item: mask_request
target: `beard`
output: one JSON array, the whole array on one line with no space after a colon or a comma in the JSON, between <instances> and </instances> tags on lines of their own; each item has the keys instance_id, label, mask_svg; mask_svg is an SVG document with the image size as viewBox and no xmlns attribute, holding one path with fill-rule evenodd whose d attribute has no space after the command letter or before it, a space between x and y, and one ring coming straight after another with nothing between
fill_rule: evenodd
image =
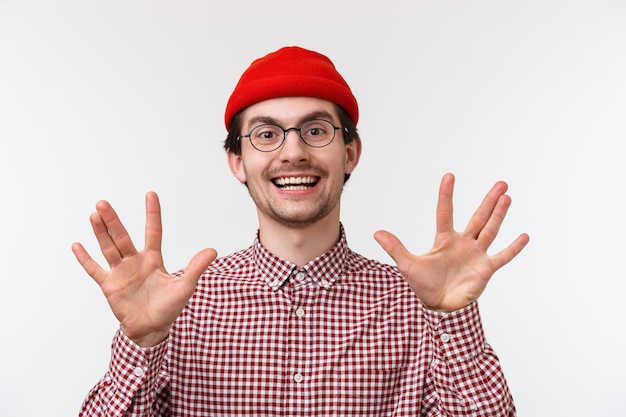
<instances>
[{"instance_id":1,"label":"beard","mask_svg":"<svg viewBox=\"0 0 626 417\"><path fill-rule=\"evenodd\" d=\"M282 225L294 229L303 229L325 218L339 205L341 196L343 189L343 181L320 193L322 194L314 201L309 197L291 197L275 198L274 194L268 195L264 195L257 187L251 187L246 183L248 191L258 210L261 214ZM266 173L264 177L266 181L271 181L271 178L278 176L274 173ZM321 171L318 176L325 179L329 178Z\"/></svg>"},{"instance_id":2,"label":"beard","mask_svg":"<svg viewBox=\"0 0 626 417\"><path fill-rule=\"evenodd\" d=\"M266 199L262 202L258 200L250 189L250 194L257 207L260 212L276 222L292 229L303 229L323 219L336 208L339 203L339 197L331 197L327 195L323 196L312 204L308 201L294 199L288 204L277 204L270 199Z\"/></svg>"}]
</instances>

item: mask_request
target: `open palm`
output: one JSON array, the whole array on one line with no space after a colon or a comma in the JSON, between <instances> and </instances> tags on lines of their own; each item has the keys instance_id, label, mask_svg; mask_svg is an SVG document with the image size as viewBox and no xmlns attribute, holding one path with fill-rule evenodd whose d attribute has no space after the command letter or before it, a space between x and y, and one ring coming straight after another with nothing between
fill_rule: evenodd
<instances>
[{"instance_id":1,"label":"open palm","mask_svg":"<svg viewBox=\"0 0 626 417\"><path fill-rule=\"evenodd\" d=\"M214 249L205 249L193 257L183 275L179 277L173 277L165 270L161 249L162 231L160 206L157 195L151 192L146 195L146 215L145 246L143 250L138 251L116 213L107 201L99 201L96 205L96 212L90 216L92 227L103 255L110 267L108 271L104 269L91 257L80 243L73 243L72 249L78 261L89 275L97 282L105 296L114 314L120 322L124 333L141 346L152 346L166 338L170 328L191 296L201 274L217 256Z\"/></svg>"},{"instance_id":2,"label":"open palm","mask_svg":"<svg viewBox=\"0 0 626 417\"><path fill-rule=\"evenodd\" d=\"M519 254L529 241L528 234L522 234L507 247L495 255L489 256L487 251L497 235L511 203L510 197L505 194L508 188L507 184L501 181L497 182L487 194L463 232L455 232L453 225L453 208L452 199L454 184L454 175L446 174L443 178L440 186L436 217L437 228L433 248L427 253L420 256L411 254L396 236L386 231L376 231L375 239L395 261L400 271L423 304L428 308L441 311L453 311L464 307L478 299L495 272Z\"/></svg>"}]
</instances>

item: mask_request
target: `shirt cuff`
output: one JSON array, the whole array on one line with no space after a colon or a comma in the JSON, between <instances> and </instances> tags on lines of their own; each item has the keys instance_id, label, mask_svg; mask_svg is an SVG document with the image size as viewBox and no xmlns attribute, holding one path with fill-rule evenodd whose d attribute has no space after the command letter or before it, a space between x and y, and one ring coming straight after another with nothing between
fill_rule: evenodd
<instances>
[{"instance_id":1,"label":"shirt cuff","mask_svg":"<svg viewBox=\"0 0 626 417\"><path fill-rule=\"evenodd\" d=\"M436 357L449 363L460 362L473 358L482 353L485 347L485 337L477 302L474 302L469 305L459 310L450 313L438 312L424 308L427 322L434 340Z\"/></svg>"},{"instance_id":2,"label":"shirt cuff","mask_svg":"<svg viewBox=\"0 0 626 417\"><path fill-rule=\"evenodd\" d=\"M132 397L146 381L154 381L160 369L163 358L167 349L167 339L156 346L145 348L140 347L124 334L120 328L115 335L112 344L112 354L110 366L110 374L115 385L117 385L118 392L123 392Z\"/></svg>"}]
</instances>

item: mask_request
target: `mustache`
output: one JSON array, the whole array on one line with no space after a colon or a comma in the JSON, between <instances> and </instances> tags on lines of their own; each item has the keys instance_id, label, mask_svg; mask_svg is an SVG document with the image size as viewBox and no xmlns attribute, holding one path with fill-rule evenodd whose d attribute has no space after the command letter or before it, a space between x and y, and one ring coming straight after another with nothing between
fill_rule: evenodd
<instances>
[{"instance_id":1,"label":"mustache","mask_svg":"<svg viewBox=\"0 0 626 417\"><path fill-rule=\"evenodd\" d=\"M306 164L299 165L287 164L269 169L264 173L264 177L269 180L277 177L295 173L300 174L305 173L308 175L322 177L326 175L327 171L323 168L306 163Z\"/></svg>"}]
</instances>

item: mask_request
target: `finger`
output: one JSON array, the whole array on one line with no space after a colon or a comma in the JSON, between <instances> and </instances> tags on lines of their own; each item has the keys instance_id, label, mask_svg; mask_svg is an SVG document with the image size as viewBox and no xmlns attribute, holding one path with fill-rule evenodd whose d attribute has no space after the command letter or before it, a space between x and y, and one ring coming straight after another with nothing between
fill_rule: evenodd
<instances>
[{"instance_id":1,"label":"finger","mask_svg":"<svg viewBox=\"0 0 626 417\"><path fill-rule=\"evenodd\" d=\"M196 254L190 261L184 273L181 277L182 281L187 288L187 291L190 295L194 290L200 276L217 257L217 252L211 248L207 248Z\"/></svg>"},{"instance_id":2,"label":"finger","mask_svg":"<svg viewBox=\"0 0 626 417\"><path fill-rule=\"evenodd\" d=\"M453 174L448 173L443 176L439 189L438 200L436 211L436 227L437 233L449 232L453 231L453 193L455 178Z\"/></svg>"},{"instance_id":3,"label":"finger","mask_svg":"<svg viewBox=\"0 0 626 417\"><path fill-rule=\"evenodd\" d=\"M485 250L492 244L500 230L500 228L505 218L511 203L511 199L507 194L500 196L492 213L487 222L480 232L477 238L477 241L480 247L484 248Z\"/></svg>"},{"instance_id":4,"label":"finger","mask_svg":"<svg viewBox=\"0 0 626 417\"><path fill-rule=\"evenodd\" d=\"M401 265L412 256L411 254L396 236L389 232L382 230L378 230L374 235L375 239L379 244L391 257L397 265Z\"/></svg>"},{"instance_id":5,"label":"finger","mask_svg":"<svg viewBox=\"0 0 626 417\"><path fill-rule=\"evenodd\" d=\"M203 250L194 256L189 263L185 271L185 275L198 276L202 274L207 268L217 257L217 253L213 248L208 248Z\"/></svg>"},{"instance_id":6,"label":"finger","mask_svg":"<svg viewBox=\"0 0 626 417\"><path fill-rule=\"evenodd\" d=\"M96 262L94 261L85 249L82 244L76 242L71 247L74 254L79 263L87 273L89 275L99 284L103 281L106 275L106 271Z\"/></svg>"},{"instance_id":7,"label":"finger","mask_svg":"<svg viewBox=\"0 0 626 417\"><path fill-rule=\"evenodd\" d=\"M160 252L161 251L162 237L162 224L160 204L157 194L153 192L146 193L146 216L145 239L145 245L146 249L153 250Z\"/></svg>"},{"instance_id":8,"label":"finger","mask_svg":"<svg viewBox=\"0 0 626 417\"><path fill-rule=\"evenodd\" d=\"M497 181L486 195L476 211L472 216L464 233L475 238L477 238L482 229L483 229L489 220L500 198L508 190L508 185L503 181Z\"/></svg>"},{"instance_id":9,"label":"finger","mask_svg":"<svg viewBox=\"0 0 626 417\"><path fill-rule=\"evenodd\" d=\"M102 253L110 266L115 264L120 261L122 257L110 234L104 221L99 213L97 212L91 214L90 221L92 229L100 247Z\"/></svg>"},{"instance_id":10,"label":"finger","mask_svg":"<svg viewBox=\"0 0 626 417\"><path fill-rule=\"evenodd\" d=\"M127 257L136 253L137 251L126 229L121 222L117 214L111 205L107 201L101 200L96 205L97 213L100 215L108 233L111 236L113 243L122 257Z\"/></svg>"},{"instance_id":11,"label":"finger","mask_svg":"<svg viewBox=\"0 0 626 417\"><path fill-rule=\"evenodd\" d=\"M495 271L507 264L519 254L524 248L528 243L530 239L528 234L524 233L519 236L507 247L501 251L497 254L491 257L492 265Z\"/></svg>"}]
</instances>

